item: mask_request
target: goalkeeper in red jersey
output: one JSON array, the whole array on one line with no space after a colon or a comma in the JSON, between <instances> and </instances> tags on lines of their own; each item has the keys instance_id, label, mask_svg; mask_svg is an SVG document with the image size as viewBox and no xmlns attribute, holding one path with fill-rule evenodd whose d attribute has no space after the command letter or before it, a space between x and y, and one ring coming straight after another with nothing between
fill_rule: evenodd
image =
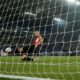
<instances>
[{"instance_id":1,"label":"goalkeeper in red jersey","mask_svg":"<svg viewBox=\"0 0 80 80\"><path fill-rule=\"evenodd\" d=\"M32 34L34 34L34 36L31 42L31 45L30 46L26 46L22 47L21 51L22 50L21 52L22 56L22 60L25 61L33 61L34 59L29 57L29 55L33 54L31 55L35 56L33 55L35 48L36 48L40 46L43 42L43 39L39 31L36 31Z\"/></svg>"}]
</instances>

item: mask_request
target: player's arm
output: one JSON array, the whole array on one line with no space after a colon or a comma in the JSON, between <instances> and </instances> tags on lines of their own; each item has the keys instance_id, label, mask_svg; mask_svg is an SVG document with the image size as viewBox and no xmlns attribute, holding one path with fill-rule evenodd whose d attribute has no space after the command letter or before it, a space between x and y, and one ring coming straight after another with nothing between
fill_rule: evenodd
<instances>
[{"instance_id":1,"label":"player's arm","mask_svg":"<svg viewBox=\"0 0 80 80\"><path fill-rule=\"evenodd\" d=\"M38 44L42 44L43 42L43 38L41 37L38 39L40 40Z\"/></svg>"}]
</instances>

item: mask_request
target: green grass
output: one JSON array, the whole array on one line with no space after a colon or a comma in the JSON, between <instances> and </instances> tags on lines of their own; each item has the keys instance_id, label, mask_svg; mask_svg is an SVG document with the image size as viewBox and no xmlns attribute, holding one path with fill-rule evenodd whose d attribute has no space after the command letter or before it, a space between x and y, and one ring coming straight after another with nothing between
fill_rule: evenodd
<instances>
[{"instance_id":1,"label":"green grass","mask_svg":"<svg viewBox=\"0 0 80 80\"><path fill-rule=\"evenodd\" d=\"M43 56L45 57L38 57L36 61L30 62L25 62L21 61L21 58L19 57L0 57L0 62L3 62L1 63L0 64L0 74L7 74L14 75L25 76L32 77L36 77L43 78L41 77L46 78L56 79L60 79L63 80L61 79L70 80L80 80L80 57L76 56L72 57L67 56L55 57L47 56Z\"/></svg>"},{"instance_id":2,"label":"green grass","mask_svg":"<svg viewBox=\"0 0 80 80\"><path fill-rule=\"evenodd\" d=\"M16 79L4 78L0 78L0 80L16 80Z\"/></svg>"}]
</instances>

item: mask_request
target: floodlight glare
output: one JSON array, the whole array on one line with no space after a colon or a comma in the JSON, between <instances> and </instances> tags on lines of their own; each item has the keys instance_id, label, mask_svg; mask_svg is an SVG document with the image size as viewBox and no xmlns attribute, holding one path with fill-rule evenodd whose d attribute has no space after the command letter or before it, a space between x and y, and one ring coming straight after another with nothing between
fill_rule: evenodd
<instances>
[{"instance_id":1,"label":"floodlight glare","mask_svg":"<svg viewBox=\"0 0 80 80\"><path fill-rule=\"evenodd\" d=\"M77 0L76 5L80 5L80 2L78 1Z\"/></svg>"},{"instance_id":2,"label":"floodlight glare","mask_svg":"<svg viewBox=\"0 0 80 80\"><path fill-rule=\"evenodd\" d=\"M70 3L75 3L77 1L75 0L66 0Z\"/></svg>"},{"instance_id":3,"label":"floodlight glare","mask_svg":"<svg viewBox=\"0 0 80 80\"><path fill-rule=\"evenodd\" d=\"M25 16L26 15L36 16L37 15L31 12L24 12Z\"/></svg>"},{"instance_id":4,"label":"floodlight glare","mask_svg":"<svg viewBox=\"0 0 80 80\"><path fill-rule=\"evenodd\" d=\"M62 20L58 18L54 18L54 20L59 21L60 21Z\"/></svg>"}]
</instances>

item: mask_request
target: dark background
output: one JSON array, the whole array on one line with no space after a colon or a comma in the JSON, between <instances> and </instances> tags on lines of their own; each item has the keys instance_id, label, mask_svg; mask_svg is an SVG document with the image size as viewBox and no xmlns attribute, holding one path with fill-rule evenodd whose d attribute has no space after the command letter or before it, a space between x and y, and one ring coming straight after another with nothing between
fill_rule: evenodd
<instances>
[{"instance_id":1,"label":"dark background","mask_svg":"<svg viewBox=\"0 0 80 80\"><path fill-rule=\"evenodd\" d=\"M44 43L41 47L39 51L46 51L50 52L58 50L67 51L73 51L80 50L79 43L80 25L80 5L72 4L67 3L67 0L0 0L0 45L1 47L10 46L17 46L21 44L27 45L28 43L29 45L32 37L32 32L36 30L39 30L44 38ZM29 12L33 14L36 14L36 16L28 14L25 13L28 12ZM27 31L28 30L28 32L24 32ZM76 0L78 1L80 0ZM27 29L29 28L29 30Z\"/></svg>"}]
</instances>

